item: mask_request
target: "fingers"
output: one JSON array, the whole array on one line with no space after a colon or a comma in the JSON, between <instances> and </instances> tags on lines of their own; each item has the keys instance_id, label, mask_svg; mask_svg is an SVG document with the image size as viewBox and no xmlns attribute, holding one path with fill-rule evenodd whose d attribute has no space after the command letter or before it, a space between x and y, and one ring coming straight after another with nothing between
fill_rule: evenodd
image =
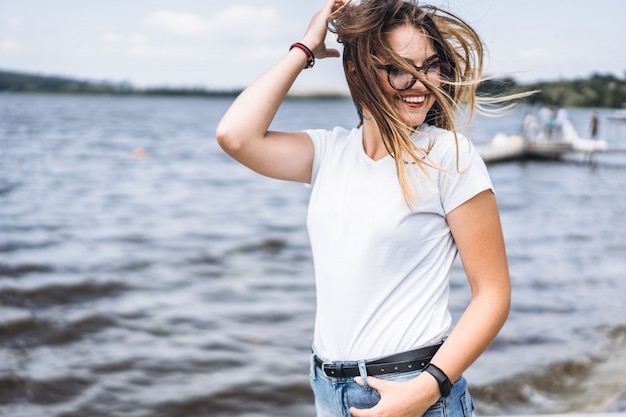
<instances>
[{"instance_id":1,"label":"fingers","mask_svg":"<svg viewBox=\"0 0 626 417\"><path fill-rule=\"evenodd\" d=\"M368 417L373 415L371 409L358 409L352 406L349 410L350 414L354 417Z\"/></svg>"},{"instance_id":2,"label":"fingers","mask_svg":"<svg viewBox=\"0 0 626 417\"><path fill-rule=\"evenodd\" d=\"M332 14L333 13L340 8L343 7L344 3L343 1L335 0L327 0L327 1L324 5L320 11L320 13L324 15L328 20Z\"/></svg>"},{"instance_id":3,"label":"fingers","mask_svg":"<svg viewBox=\"0 0 626 417\"><path fill-rule=\"evenodd\" d=\"M349 4L351 0L343 0L341 1L334 1L328 14L327 21L328 22L330 21L340 14L343 8L344 9Z\"/></svg>"},{"instance_id":4,"label":"fingers","mask_svg":"<svg viewBox=\"0 0 626 417\"><path fill-rule=\"evenodd\" d=\"M316 49L323 49L324 42L326 36L328 20L330 16L334 0L328 0L324 7L314 14L304 35L301 41L315 52ZM321 59L323 54L319 54ZM317 52L315 56L318 57ZM323 51L316 51L321 52Z\"/></svg>"},{"instance_id":5,"label":"fingers","mask_svg":"<svg viewBox=\"0 0 626 417\"><path fill-rule=\"evenodd\" d=\"M335 10L345 5L349 0L327 0L325 7L328 7L330 11L331 10Z\"/></svg>"},{"instance_id":6,"label":"fingers","mask_svg":"<svg viewBox=\"0 0 626 417\"><path fill-rule=\"evenodd\" d=\"M300 41L309 47L313 52L315 58L321 59L330 57L337 58L341 56L340 51L332 48L327 49L325 44L328 28L328 23L332 18L332 14L336 12L339 8L343 7L351 0L327 0L323 7L314 15L304 36Z\"/></svg>"},{"instance_id":7,"label":"fingers","mask_svg":"<svg viewBox=\"0 0 626 417\"><path fill-rule=\"evenodd\" d=\"M329 1L329 3L332 3L332 8L333 12L336 11L345 6L349 3L350 0L337 0L333 1Z\"/></svg>"},{"instance_id":8,"label":"fingers","mask_svg":"<svg viewBox=\"0 0 626 417\"><path fill-rule=\"evenodd\" d=\"M325 17L326 24L333 19L338 12L349 4L351 0L328 0L319 12L319 14Z\"/></svg>"},{"instance_id":9,"label":"fingers","mask_svg":"<svg viewBox=\"0 0 626 417\"><path fill-rule=\"evenodd\" d=\"M333 3L335 3L332 10L334 14L350 4L351 0L338 0Z\"/></svg>"},{"instance_id":10,"label":"fingers","mask_svg":"<svg viewBox=\"0 0 626 417\"><path fill-rule=\"evenodd\" d=\"M367 417L367 413L368 409L358 409L352 406L349 410L350 414L354 417ZM355 377L354 380L358 385L363 386L364 386L363 378L359 377ZM374 378L368 377L368 385L370 381L370 380Z\"/></svg>"},{"instance_id":11,"label":"fingers","mask_svg":"<svg viewBox=\"0 0 626 417\"><path fill-rule=\"evenodd\" d=\"M379 412L379 407L375 406L375 407L367 409L358 409L352 406L349 411L353 417L374 417ZM379 391L382 398L381 390L384 386L387 381L368 376L367 378L368 386L372 389ZM354 377L355 382L361 386L364 386L363 378L359 377Z\"/></svg>"},{"instance_id":12,"label":"fingers","mask_svg":"<svg viewBox=\"0 0 626 417\"><path fill-rule=\"evenodd\" d=\"M337 57L337 58L341 56L339 51L336 49L327 49L326 52L326 57Z\"/></svg>"},{"instance_id":13,"label":"fingers","mask_svg":"<svg viewBox=\"0 0 626 417\"><path fill-rule=\"evenodd\" d=\"M374 377L369 376L367 377L368 385L369 387L378 391L380 391L380 389L384 387L385 381ZM360 377L355 377L354 379L356 383L360 385L360 386L364 386L363 379Z\"/></svg>"}]
</instances>

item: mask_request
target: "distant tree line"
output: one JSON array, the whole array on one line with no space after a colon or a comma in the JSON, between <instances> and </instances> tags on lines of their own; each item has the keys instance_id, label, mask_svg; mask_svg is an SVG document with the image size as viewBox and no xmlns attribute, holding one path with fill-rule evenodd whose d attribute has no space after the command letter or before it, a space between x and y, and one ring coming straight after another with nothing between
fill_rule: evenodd
<instances>
[{"instance_id":1,"label":"distant tree line","mask_svg":"<svg viewBox=\"0 0 626 417\"><path fill-rule=\"evenodd\" d=\"M33 75L24 73L7 71L0 71L0 92L17 92L22 93L37 92L60 93L89 93L93 94L110 93L125 93L133 91L132 86L128 83L93 82L55 76L47 76Z\"/></svg>"},{"instance_id":2,"label":"distant tree line","mask_svg":"<svg viewBox=\"0 0 626 417\"><path fill-rule=\"evenodd\" d=\"M482 95L499 95L524 91L538 90L539 92L526 99L527 104L564 107L596 107L619 108L626 105L626 72L622 79L610 74L593 74L590 78L582 79L550 81L527 84L520 84L512 78L492 79L482 82L477 92ZM213 90L202 88L181 88L159 87L140 89L133 87L129 82L93 82L55 76L46 76L0 70L0 92L29 93L101 94L167 95L172 96L235 96L242 90Z\"/></svg>"},{"instance_id":3,"label":"distant tree line","mask_svg":"<svg viewBox=\"0 0 626 417\"><path fill-rule=\"evenodd\" d=\"M498 95L526 91L537 91L539 92L527 98L526 103L533 105L564 107L582 107L615 108L626 106L626 72L622 79L610 74L593 74L590 78L581 79L550 81L525 84L519 84L512 78L505 78L484 81L478 88L478 93L485 95Z\"/></svg>"},{"instance_id":4,"label":"distant tree line","mask_svg":"<svg viewBox=\"0 0 626 417\"><path fill-rule=\"evenodd\" d=\"M104 81L100 82L86 81L63 77L35 75L24 73L0 70L0 92L23 93L53 93L76 94L106 94L129 95L164 95L187 96L230 96L238 94L241 90L209 90L202 88L180 88L158 87L142 89L135 88L129 82L120 82L116 83Z\"/></svg>"}]
</instances>

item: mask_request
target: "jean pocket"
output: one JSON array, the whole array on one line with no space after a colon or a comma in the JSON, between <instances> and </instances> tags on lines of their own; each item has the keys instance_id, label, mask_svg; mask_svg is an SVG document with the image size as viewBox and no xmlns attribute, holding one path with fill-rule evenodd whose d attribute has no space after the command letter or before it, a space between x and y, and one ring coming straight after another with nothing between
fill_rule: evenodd
<instances>
[{"instance_id":1,"label":"jean pocket","mask_svg":"<svg viewBox=\"0 0 626 417\"><path fill-rule=\"evenodd\" d=\"M354 407L360 409L368 409L374 407L380 400L380 395L377 390L371 389L367 389L355 383L349 383L347 387L347 398L346 398L348 407Z\"/></svg>"},{"instance_id":2,"label":"jean pocket","mask_svg":"<svg viewBox=\"0 0 626 417\"><path fill-rule=\"evenodd\" d=\"M472 417L474 416L475 406L472 397L468 394L467 390L461 397L460 399L462 412L464 417Z\"/></svg>"}]
</instances>

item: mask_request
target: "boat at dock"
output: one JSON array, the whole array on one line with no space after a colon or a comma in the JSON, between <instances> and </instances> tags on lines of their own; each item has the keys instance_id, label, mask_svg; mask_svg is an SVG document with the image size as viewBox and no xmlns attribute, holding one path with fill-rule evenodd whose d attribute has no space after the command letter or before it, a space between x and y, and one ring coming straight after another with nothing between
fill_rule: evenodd
<instances>
[{"instance_id":1,"label":"boat at dock","mask_svg":"<svg viewBox=\"0 0 626 417\"><path fill-rule=\"evenodd\" d=\"M486 163L527 159L557 159L566 154L581 154L588 155L609 150L606 140L581 138L563 110L555 112L543 108L537 116L529 114L524 117L521 135L511 135L504 133L497 133L491 141L476 146L478 151Z\"/></svg>"},{"instance_id":2,"label":"boat at dock","mask_svg":"<svg viewBox=\"0 0 626 417\"><path fill-rule=\"evenodd\" d=\"M626 107L625 109L617 110L606 118L610 119L608 120L621 121L625 121L626 123Z\"/></svg>"}]
</instances>

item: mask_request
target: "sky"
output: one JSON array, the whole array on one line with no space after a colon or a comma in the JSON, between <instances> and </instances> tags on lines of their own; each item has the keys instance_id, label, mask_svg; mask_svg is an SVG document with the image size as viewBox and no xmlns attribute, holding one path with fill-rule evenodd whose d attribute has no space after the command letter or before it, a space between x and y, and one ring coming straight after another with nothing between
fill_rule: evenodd
<instances>
[{"instance_id":1,"label":"sky","mask_svg":"<svg viewBox=\"0 0 626 417\"><path fill-rule=\"evenodd\" d=\"M0 69L72 77L95 81L129 82L138 87L164 86L227 89L245 87L287 52L289 45L299 40L306 29L311 17L323 4L325 0L116 0L96 1L74 0L0 0ZM478 31L488 49L485 73L511 76L520 82L547 81L585 77L597 73L626 76L626 0L431 0L430 4L442 6L462 17ZM302 89L343 89L345 85L341 61L337 59L318 60L313 69L303 72L294 87ZM332 35L328 37L329 47L337 45Z\"/></svg>"}]
</instances>

